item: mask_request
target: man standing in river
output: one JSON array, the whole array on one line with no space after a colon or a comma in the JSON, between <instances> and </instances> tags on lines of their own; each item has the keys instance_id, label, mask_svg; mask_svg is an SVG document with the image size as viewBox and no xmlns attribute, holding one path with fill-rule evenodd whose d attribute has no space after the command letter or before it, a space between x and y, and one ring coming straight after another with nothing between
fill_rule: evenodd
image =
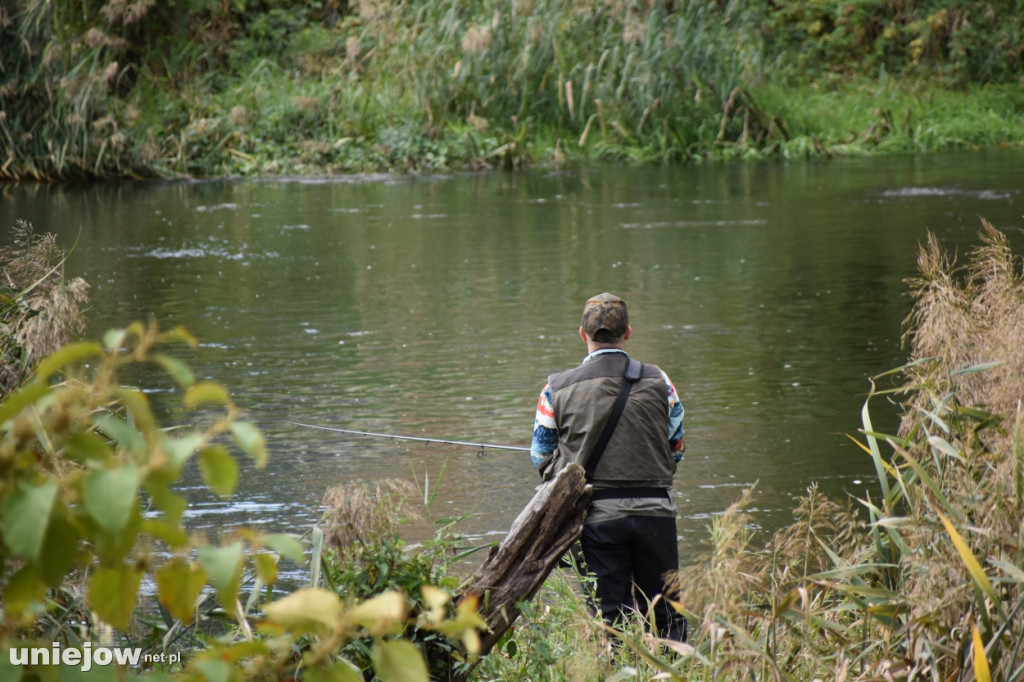
<instances>
[{"instance_id":1,"label":"man standing in river","mask_svg":"<svg viewBox=\"0 0 1024 682\"><path fill-rule=\"evenodd\" d=\"M666 576L678 570L678 552L672 479L684 448L683 407L669 377L655 365L642 364L628 357L624 347L631 334L626 303L614 294L602 293L585 302L579 334L589 350L580 366L551 376L539 399L530 454L543 479L547 481L570 461L584 466L594 490L588 509L581 540L586 569L596 576L596 595L601 617L610 624L634 609L646 614L649 602L655 602L656 629L661 636L684 642L686 638L687 621L662 597Z\"/></svg>"}]
</instances>

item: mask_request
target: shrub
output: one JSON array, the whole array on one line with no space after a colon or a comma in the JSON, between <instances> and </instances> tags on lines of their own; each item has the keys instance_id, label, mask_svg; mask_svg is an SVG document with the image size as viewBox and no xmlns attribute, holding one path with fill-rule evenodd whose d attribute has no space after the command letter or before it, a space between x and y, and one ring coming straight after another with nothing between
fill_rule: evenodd
<instances>
[{"instance_id":1,"label":"shrub","mask_svg":"<svg viewBox=\"0 0 1024 682\"><path fill-rule=\"evenodd\" d=\"M179 676L183 680L276 679L303 671L305 679L362 679L351 653L367 652L360 666L386 680L428 680L423 653L401 635L407 631L442 651L464 659L473 653L480 621L473 598L452 606L444 562L428 561L424 553L406 557L396 536L357 555L367 571L330 574L334 583L350 587L339 594L312 586L269 603L280 557L302 564L304 548L294 536L245 530L214 540L188 533L182 520L188 503L176 488L185 466L197 465L205 485L220 496L231 496L240 475L235 453L248 454L257 468L265 465L269 453L263 436L219 382L199 381L174 348L199 345L183 327L164 332L154 323L108 331L100 342L64 342L82 324L77 305L84 300L84 281L63 288L54 237L37 238L22 224L13 251L3 254L5 289L2 340L16 385L0 402L0 649L79 647L115 637L120 645L145 644L148 653L159 653L212 615L230 624L221 638L194 641L196 649ZM169 376L181 400L177 426L163 426L144 389L124 383L126 375L153 376L154 369ZM6 655L0 658L0 676L5 680L54 678L46 663L17 667ZM143 592L154 594L167 620L146 633ZM244 608L243 593L252 581Z\"/></svg>"}]
</instances>

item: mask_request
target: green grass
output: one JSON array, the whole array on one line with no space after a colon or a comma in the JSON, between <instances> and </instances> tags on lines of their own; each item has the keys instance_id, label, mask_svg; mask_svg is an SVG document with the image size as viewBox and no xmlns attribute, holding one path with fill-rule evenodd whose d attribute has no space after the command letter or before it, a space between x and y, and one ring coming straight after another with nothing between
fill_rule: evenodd
<instances>
[{"instance_id":1,"label":"green grass","mask_svg":"<svg viewBox=\"0 0 1024 682\"><path fill-rule=\"evenodd\" d=\"M939 88L920 88L890 79L872 82L853 82L839 89L827 91L809 86L783 88L770 85L757 89L758 99L764 109L786 123L791 146L798 146L801 140L817 138L823 147L837 154L901 152L928 152L954 148L976 148L1024 144L1024 111L1020 106L1019 88L1014 85L975 86L966 90Z\"/></svg>"},{"instance_id":2,"label":"green grass","mask_svg":"<svg viewBox=\"0 0 1024 682\"><path fill-rule=\"evenodd\" d=\"M598 161L634 163L804 157L1022 144L1018 62L1006 25L968 10L944 11L943 0L929 0L912 9L863 2L851 13L839 2L791 3L771 11L749 3L694 0L666 3L529 0L366 2L341 10L331 3L300 4L277 0L246 4L185 2L172 22L164 4L134 4L130 19L122 2L96 3L84 12L73 0L20 0L24 11L0 26L4 43L14 46L0 73L2 177L9 179L183 175L202 176L407 171ZM969 47L979 41L993 50L979 56Z\"/></svg>"}]
</instances>

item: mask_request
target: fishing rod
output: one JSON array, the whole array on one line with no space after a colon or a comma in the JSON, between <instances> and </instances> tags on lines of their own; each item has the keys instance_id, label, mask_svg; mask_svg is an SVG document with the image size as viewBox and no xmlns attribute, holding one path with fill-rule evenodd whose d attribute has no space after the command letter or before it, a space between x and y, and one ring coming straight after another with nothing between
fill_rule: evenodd
<instances>
[{"instance_id":1,"label":"fishing rod","mask_svg":"<svg viewBox=\"0 0 1024 682\"><path fill-rule=\"evenodd\" d=\"M361 431L304 423L288 420L288 423L304 427L317 429L346 434L373 437L422 442L427 444L432 443L473 447L478 449L478 457L482 455L485 448L505 450L529 452L530 448L525 447L440 439L436 438L416 437L377 432Z\"/></svg>"}]
</instances>

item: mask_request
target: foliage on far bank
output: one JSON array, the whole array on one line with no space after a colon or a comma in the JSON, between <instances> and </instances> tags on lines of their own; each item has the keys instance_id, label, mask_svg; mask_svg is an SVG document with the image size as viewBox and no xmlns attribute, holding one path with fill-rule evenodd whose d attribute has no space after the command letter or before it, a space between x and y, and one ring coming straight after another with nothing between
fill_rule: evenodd
<instances>
[{"instance_id":1,"label":"foliage on far bank","mask_svg":"<svg viewBox=\"0 0 1024 682\"><path fill-rule=\"evenodd\" d=\"M774 3L765 18L766 51L788 61L788 75L802 79L847 79L853 75L886 73L915 80L936 81L949 86L960 87L970 83L983 84L1019 81L1024 54L1023 20L1017 0L990 0L966 3L955 0L818 0Z\"/></svg>"},{"instance_id":2,"label":"foliage on far bank","mask_svg":"<svg viewBox=\"0 0 1024 682\"><path fill-rule=\"evenodd\" d=\"M18 0L0 9L0 38L5 46L0 70L0 179L32 179L333 173L387 170L414 171L588 161L680 161L715 158L795 157L1024 142L1018 105L1023 22L1013 0L978 3L811 0L771 4L700 0L622 2L523 0L355 2L152 0ZM974 98L993 116L975 121L956 107Z\"/></svg>"}]
</instances>

